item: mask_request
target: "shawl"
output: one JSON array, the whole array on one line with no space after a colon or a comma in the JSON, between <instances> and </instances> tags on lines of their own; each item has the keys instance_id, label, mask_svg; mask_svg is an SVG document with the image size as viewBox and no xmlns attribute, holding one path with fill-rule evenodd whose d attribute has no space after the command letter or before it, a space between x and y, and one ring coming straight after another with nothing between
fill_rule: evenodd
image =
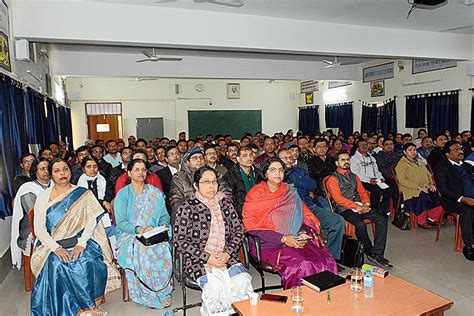
<instances>
[{"instance_id":1,"label":"shawl","mask_svg":"<svg viewBox=\"0 0 474 316\"><path fill-rule=\"evenodd\" d=\"M320 225L319 221L305 204L301 200L296 190L285 183L281 183L279 189L272 193L265 182L263 181L256 185L247 193L243 209L243 221L245 231L258 230L272 230L285 235L296 235L304 224L312 228L319 233L320 229Z\"/></svg>"},{"instance_id":2,"label":"shawl","mask_svg":"<svg viewBox=\"0 0 474 316\"><path fill-rule=\"evenodd\" d=\"M19 236L20 222L23 217L28 215L23 213L21 202L21 197L28 193L32 193L36 196L45 189L41 185L35 181L31 181L25 183L21 185L17 192L14 200L13 211L12 225L11 234L11 239L10 243L12 264L19 270L21 269L22 261L22 252L21 248L17 245L17 240ZM28 251L31 247L27 247ZM32 225L34 223L29 223Z\"/></svg>"},{"instance_id":3,"label":"shawl","mask_svg":"<svg viewBox=\"0 0 474 316\"><path fill-rule=\"evenodd\" d=\"M245 190L247 193L255 184L255 175L254 170L252 167L249 174L247 175L243 169L239 166L238 168L241 174L243 182L244 182Z\"/></svg>"},{"instance_id":4,"label":"shawl","mask_svg":"<svg viewBox=\"0 0 474 316\"><path fill-rule=\"evenodd\" d=\"M222 212L220 207L219 202L225 197L223 193L217 192L213 198L208 199L201 195L199 191L196 191L195 195L197 199L205 205L209 210L211 214L211 219L209 236L205 247L205 251L211 254L219 253L223 251L225 246L225 225Z\"/></svg>"},{"instance_id":5,"label":"shawl","mask_svg":"<svg viewBox=\"0 0 474 316\"><path fill-rule=\"evenodd\" d=\"M89 189L88 181L93 181L97 180L97 199L100 200L104 200L105 193L106 187L106 180L99 172L96 176L92 177L87 176L84 172L79 178L77 185L86 189Z\"/></svg>"}]
</instances>

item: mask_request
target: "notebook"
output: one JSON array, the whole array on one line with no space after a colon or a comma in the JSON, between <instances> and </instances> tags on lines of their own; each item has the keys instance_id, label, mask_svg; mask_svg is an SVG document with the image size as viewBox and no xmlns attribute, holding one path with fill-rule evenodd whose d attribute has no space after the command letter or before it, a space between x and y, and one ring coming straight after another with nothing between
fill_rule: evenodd
<instances>
[{"instance_id":1,"label":"notebook","mask_svg":"<svg viewBox=\"0 0 474 316\"><path fill-rule=\"evenodd\" d=\"M331 272L327 271L324 271L319 273L311 275L301 279L301 282L305 285L313 289L318 292L322 292L323 291L345 283L345 279Z\"/></svg>"}]
</instances>

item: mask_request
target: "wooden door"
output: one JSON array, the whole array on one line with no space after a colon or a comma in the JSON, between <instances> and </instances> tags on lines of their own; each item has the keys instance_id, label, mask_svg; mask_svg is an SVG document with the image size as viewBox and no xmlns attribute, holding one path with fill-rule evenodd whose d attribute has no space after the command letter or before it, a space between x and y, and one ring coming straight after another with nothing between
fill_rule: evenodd
<instances>
[{"instance_id":1,"label":"wooden door","mask_svg":"<svg viewBox=\"0 0 474 316\"><path fill-rule=\"evenodd\" d=\"M87 115L88 133L88 138L94 140L101 139L106 141L113 139L122 138L122 116L118 114L107 114L103 115Z\"/></svg>"}]
</instances>

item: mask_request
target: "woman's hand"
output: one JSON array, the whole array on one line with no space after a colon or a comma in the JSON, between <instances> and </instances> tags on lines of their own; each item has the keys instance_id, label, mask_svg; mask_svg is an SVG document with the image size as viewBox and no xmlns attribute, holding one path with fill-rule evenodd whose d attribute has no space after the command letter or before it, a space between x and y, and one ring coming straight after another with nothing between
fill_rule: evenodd
<instances>
[{"instance_id":1,"label":"woman's hand","mask_svg":"<svg viewBox=\"0 0 474 316\"><path fill-rule=\"evenodd\" d=\"M223 264L218 255L211 254L207 262L207 264L213 267L222 268L226 265L225 264L224 262Z\"/></svg>"},{"instance_id":2,"label":"woman's hand","mask_svg":"<svg viewBox=\"0 0 474 316\"><path fill-rule=\"evenodd\" d=\"M85 249L84 247L77 245L73 248L73 249L70 255L70 259L73 260L77 260L83 253Z\"/></svg>"},{"instance_id":3,"label":"woman's hand","mask_svg":"<svg viewBox=\"0 0 474 316\"><path fill-rule=\"evenodd\" d=\"M432 192L436 192L437 190L435 186L434 185L430 185L429 188L430 191Z\"/></svg>"},{"instance_id":4,"label":"woman's hand","mask_svg":"<svg viewBox=\"0 0 474 316\"><path fill-rule=\"evenodd\" d=\"M230 255L229 254L225 252L221 252L221 253L214 255L218 258L217 259L221 261L224 265L227 264L228 260L230 259Z\"/></svg>"},{"instance_id":5,"label":"woman's hand","mask_svg":"<svg viewBox=\"0 0 474 316\"><path fill-rule=\"evenodd\" d=\"M422 186L418 188L420 189L419 190L425 193L428 193L428 188L426 186Z\"/></svg>"},{"instance_id":6,"label":"woman's hand","mask_svg":"<svg viewBox=\"0 0 474 316\"><path fill-rule=\"evenodd\" d=\"M64 262L66 263L69 262L69 255L67 251L63 248L62 247L58 247L54 252L56 256Z\"/></svg>"},{"instance_id":7,"label":"woman's hand","mask_svg":"<svg viewBox=\"0 0 474 316\"><path fill-rule=\"evenodd\" d=\"M110 213L112 209L112 206L109 202L105 201L103 202L103 206L107 211L108 212Z\"/></svg>"},{"instance_id":8,"label":"woman's hand","mask_svg":"<svg viewBox=\"0 0 474 316\"><path fill-rule=\"evenodd\" d=\"M145 227L140 228L139 233L142 234L143 234L149 231L153 230L153 227L149 226Z\"/></svg>"},{"instance_id":9,"label":"woman's hand","mask_svg":"<svg viewBox=\"0 0 474 316\"><path fill-rule=\"evenodd\" d=\"M305 243L298 241L296 237L291 235L287 235L282 238L282 243L289 247L294 248L300 249L304 247Z\"/></svg>"}]
</instances>

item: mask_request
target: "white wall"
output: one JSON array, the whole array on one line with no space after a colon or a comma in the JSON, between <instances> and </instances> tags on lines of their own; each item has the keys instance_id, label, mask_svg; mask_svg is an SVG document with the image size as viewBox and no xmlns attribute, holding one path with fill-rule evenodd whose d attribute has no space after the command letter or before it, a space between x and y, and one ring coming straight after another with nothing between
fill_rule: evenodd
<instances>
[{"instance_id":1,"label":"white wall","mask_svg":"<svg viewBox=\"0 0 474 316\"><path fill-rule=\"evenodd\" d=\"M394 78L385 80L385 96L372 98L370 95L370 83L362 83L362 81L355 81L352 85L333 89L328 89L328 82L320 83L320 91L315 92L315 103L320 105L320 123L321 129L325 128L324 109L324 104L337 103L347 101L354 101L353 107L354 127L354 131L360 130L361 121L362 103L358 100L374 103L388 99L397 96L397 124L398 132L413 132L412 128L405 128L405 95L460 89L460 105L459 130L470 129L471 97L471 93L468 89L473 87L473 77L466 75L466 67L472 62L459 62L457 67L453 68L412 75L412 65L411 60L403 60L404 70L399 71L397 65L398 61L395 59L395 73ZM427 83L417 85L403 86L403 83L408 83L429 81L441 78L441 82ZM362 68L380 64L387 63L387 60L379 61L375 60L361 65ZM300 103L304 101L301 96Z\"/></svg>"},{"instance_id":2,"label":"white wall","mask_svg":"<svg viewBox=\"0 0 474 316\"><path fill-rule=\"evenodd\" d=\"M190 79L164 79L145 81L137 81L127 78L66 78L66 85L67 94L71 106L74 144L75 148L83 144L87 136L85 108L84 103L89 102L109 101L122 102L124 123L123 128L123 135L126 139L131 134L136 135L136 117L164 117L164 131L166 136L176 138L179 132L188 130L187 109L262 109L262 130L267 133L297 128L297 112L299 88L299 81L276 81L272 83L262 80L212 80ZM240 83L241 99L227 99L226 83ZM199 83L203 84L206 89L202 92L196 92L195 85ZM175 83L180 85L180 95L175 95Z\"/></svg>"}]
</instances>

